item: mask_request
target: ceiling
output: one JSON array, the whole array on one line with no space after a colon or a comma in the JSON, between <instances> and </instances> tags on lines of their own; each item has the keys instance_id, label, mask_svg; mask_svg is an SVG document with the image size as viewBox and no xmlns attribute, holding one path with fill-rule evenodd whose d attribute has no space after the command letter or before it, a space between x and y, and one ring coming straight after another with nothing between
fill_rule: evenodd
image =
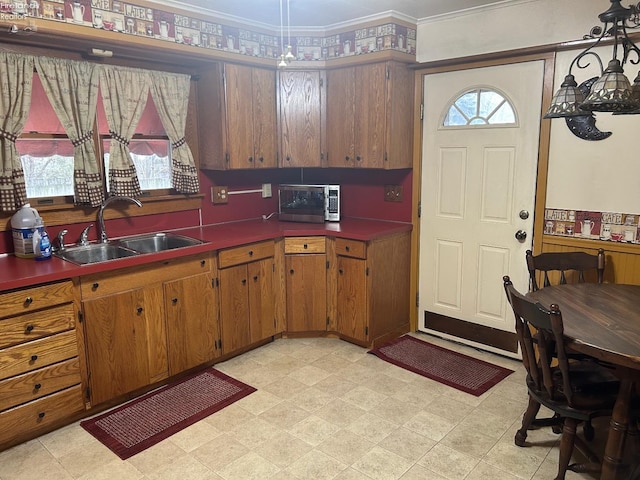
<instances>
[{"instance_id":1,"label":"ceiling","mask_svg":"<svg viewBox=\"0 0 640 480\"><path fill-rule=\"evenodd\" d=\"M515 0L289 0L289 9L290 25L295 26L324 27L393 11L395 13L417 20L440 15ZM175 4L187 5L233 17L238 17L251 22L280 27L280 0L179 0ZM287 24L287 0L282 0L284 23Z\"/></svg>"}]
</instances>

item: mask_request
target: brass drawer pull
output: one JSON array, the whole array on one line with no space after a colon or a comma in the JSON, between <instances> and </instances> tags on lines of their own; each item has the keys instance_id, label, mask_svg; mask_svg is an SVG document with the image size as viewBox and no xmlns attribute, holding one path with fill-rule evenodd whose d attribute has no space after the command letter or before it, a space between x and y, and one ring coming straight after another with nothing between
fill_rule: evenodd
<instances>
[{"instance_id":1,"label":"brass drawer pull","mask_svg":"<svg viewBox=\"0 0 640 480\"><path fill-rule=\"evenodd\" d=\"M173 297L171 301L173 305L176 305L178 302L178 298Z\"/></svg>"},{"instance_id":2,"label":"brass drawer pull","mask_svg":"<svg viewBox=\"0 0 640 480\"><path fill-rule=\"evenodd\" d=\"M36 391L40 389L41 389L42 385L39 383L38 383L34 385L34 390L36 390Z\"/></svg>"},{"instance_id":3,"label":"brass drawer pull","mask_svg":"<svg viewBox=\"0 0 640 480\"><path fill-rule=\"evenodd\" d=\"M35 354L31 356L31 362L35 362L38 358L38 355L35 355Z\"/></svg>"},{"instance_id":4,"label":"brass drawer pull","mask_svg":"<svg viewBox=\"0 0 640 480\"><path fill-rule=\"evenodd\" d=\"M136 311L137 311L138 314L141 314L143 312L143 308L141 307L137 307Z\"/></svg>"},{"instance_id":5,"label":"brass drawer pull","mask_svg":"<svg viewBox=\"0 0 640 480\"><path fill-rule=\"evenodd\" d=\"M92 284L92 290L94 291L98 289L99 288L99 284L100 283L96 282Z\"/></svg>"},{"instance_id":6,"label":"brass drawer pull","mask_svg":"<svg viewBox=\"0 0 640 480\"><path fill-rule=\"evenodd\" d=\"M41 419L45 417L45 412L39 412L38 414L38 418Z\"/></svg>"},{"instance_id":7,"label":"brass drawer pull","mask_svg":"<svg viewBox=\"0 0 640 480\"><path fill-rule=\"evenodd\" d=\"M24 306L27 307L32 304L33 300L33 298L31 297L27 297L24 302Z\"/></svg>"},{"instance_id":8,"label":"brass drawer pull","mask_svg":"<svg viewBox=\"0 0 640 480\"><path fill-rule=\"evenodd\" d=\"M34 325L30 324L28 325L27 325L25 329L27 331L24 333L29 333L33 331L34 327Z\"/></svg>"}]
</instances>

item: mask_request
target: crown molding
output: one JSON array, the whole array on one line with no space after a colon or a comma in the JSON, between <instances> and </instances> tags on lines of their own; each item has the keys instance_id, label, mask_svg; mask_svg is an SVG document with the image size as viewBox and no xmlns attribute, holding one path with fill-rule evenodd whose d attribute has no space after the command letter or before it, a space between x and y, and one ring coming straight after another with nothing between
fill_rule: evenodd
<instances>
[{"instance_id":1,"label":"crown molding","mask_svg":"<svg viewBox=\"0 0 640 480\"><path fill-rule=\"evenodd\" d=\"M416 25L423 25L437 22L450 19L459 18L462 16L477 14L481 12L495 10L516 5L530 3L538 1L539 0L499 0L494 3L470 8L453 12L421 18L416 21Z\"/></svg>"}]
</instances>

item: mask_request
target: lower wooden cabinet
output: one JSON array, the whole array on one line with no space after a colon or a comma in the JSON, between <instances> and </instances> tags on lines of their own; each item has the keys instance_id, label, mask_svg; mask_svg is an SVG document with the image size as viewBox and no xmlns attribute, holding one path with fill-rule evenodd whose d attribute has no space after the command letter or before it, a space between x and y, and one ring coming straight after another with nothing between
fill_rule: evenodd
<instances>
[{"instance_id":1,"label":"lower wooden cabinet","mask_svg":"<svg viewBox=\"0 0 640 480\"><path fill-rule=\"evenodd\" d=\"M364 346L372 346L409 331L410 245L410 233L406 232L366 242L339 238L335 240L336 260L336 298L335 303L337 331L341 336Z\"/></svg>"},{"instance_id":2,"label":"lower wooden cabinet","mask_svg":"<svg viewBox=\"0 0 640 480\"><path fill-rule=\"evenodd\" d=\"M77 308L74 302L74 290L72 281L64 281L8 292L0 293L0 426L0 450L45 432L64 423L65 419L79 416L85 409L83 377L84 359L83 342L79 342L76 328Z\"/></svg>"},{"instance_id":3,"label":"lower wooden cabinet","mask_svg":"<svg viewBox=\"0 0 640 480\"><path fill-rule=\"evenodd\" d=\"M127 268L80 278L85 327L91 403L96 405L160 381L187 369L210 361L219 354L216 288L211 277L211 261L209 253L138 267Z\"/></svg>"},{"instance_id":4,"label":"lower wooden cabinet","mask_svg":"<svg viewBox=\"0 0 640 480\"><path fill-rule=\"evenodd\" d=\"M220 322L222 345L222 352L226 354L240 350L252 344L268 338L276 334L277 326L275 310L275 248L273 240L221 250L218 257L220 292Z\"/></svg>"},{"instance_id":5,"label":"lower wooden cabinet","mask_svg":"<svg viewBox=\"0 0 640 480\"><path fill-rule=\"evenodd\" d=\"M293 237L285 239L286 310L286 333L299 333L326 332L328 323L327 308L327 268L326 241L325 237Z\"/></svg>"}]
</instances>

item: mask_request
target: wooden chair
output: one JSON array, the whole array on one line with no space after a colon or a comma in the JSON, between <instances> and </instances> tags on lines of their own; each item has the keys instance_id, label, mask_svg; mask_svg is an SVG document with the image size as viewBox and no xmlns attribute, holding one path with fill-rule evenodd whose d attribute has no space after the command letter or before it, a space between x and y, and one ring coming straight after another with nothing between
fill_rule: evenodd
<instances>
[{"instance_id":1,"label":"wooden chair","mask_svg":"<svg viewBox=\"0 0 640 480\"><path fill-rule=\"evenodd\" d=\"M597 283L602 283L604 274L605 264L605 255L603 249L599 249L597 255L592 255L585 252L550 252L544 253L534 256L531 250L527 250L526 255L526 260L530 278L530 287L531 291L535 291L539 289L536 276L541 272L543 276L543 287L551 285L549 273L554 271L559 272L560 277L559 284L567 284L567 272L573 272L576 282L585 282L584 272L589 271L596 271Z\"/></svg>"},{"instance_id":2,"label":"wooden chair","mask_svg":"<svg viewBox=\"0 0 640 480\"><path fill-rule=\"evenodd\" d=\"M600 460L576 434L577 424L584 422L590 422L593 418L610 415L615 402L619 383L609 370L593 361L570 362L566 351L562 317L559 305L551 305L549 309L525 297L514 288L508 276L503 278L505 292L514 312L516 329L527 374L526 380L529 398L528 406L523 418L521 427L515 435L515 444L522 447L526 445L527 430L532 426L541 405L553 411L562 422L562 432L557 480L563 480L567 469L579 472L600 470ZM584 464L569 464L574 445L582 451L590 462Z\"/></svg>"}]
</instances>

